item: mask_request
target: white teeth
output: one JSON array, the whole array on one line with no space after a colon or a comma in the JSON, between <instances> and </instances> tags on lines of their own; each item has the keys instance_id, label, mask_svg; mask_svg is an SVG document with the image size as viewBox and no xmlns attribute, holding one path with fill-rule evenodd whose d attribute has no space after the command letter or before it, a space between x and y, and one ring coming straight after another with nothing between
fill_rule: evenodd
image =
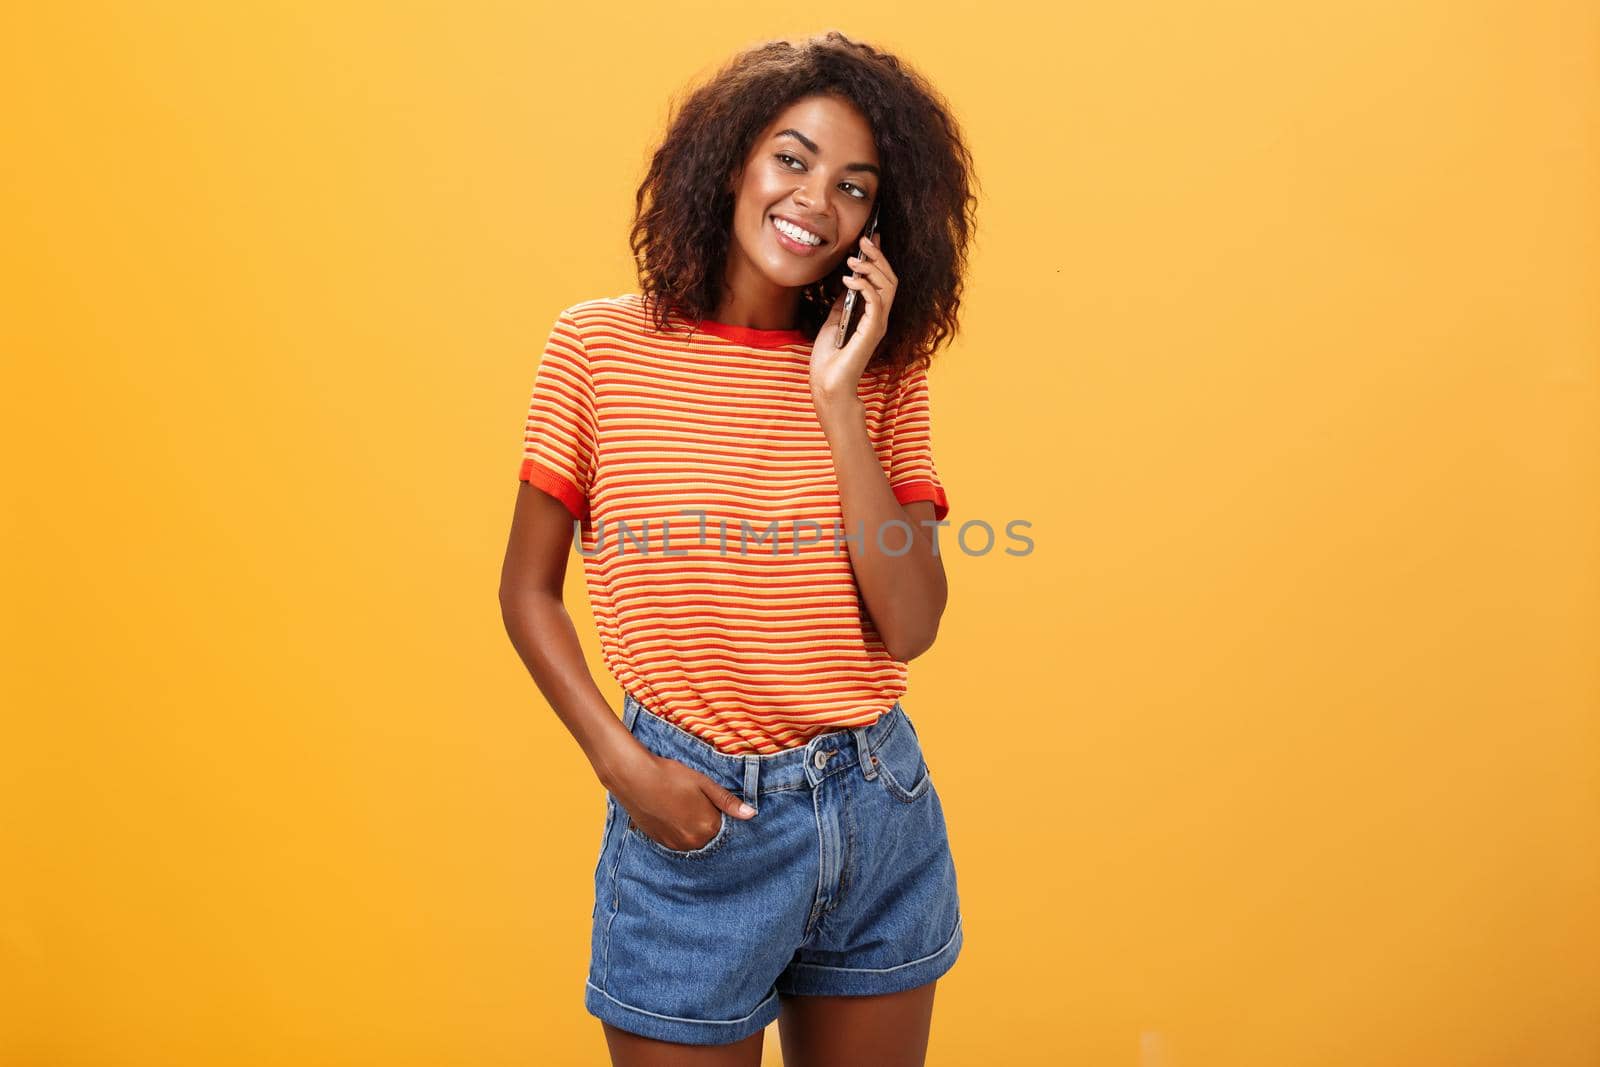
<instances>
[{"instance_id":1,"label":"white teeth","mask_svg":"<svg viewBox=\"0 0 1600 1067\"><path fill-rule=\"evenodd\" d=\"M811 245L818 245L822 243L822 238L780 218L774 218L774 223L778 229L793 239Z\"/></svg>"}]
</instances>

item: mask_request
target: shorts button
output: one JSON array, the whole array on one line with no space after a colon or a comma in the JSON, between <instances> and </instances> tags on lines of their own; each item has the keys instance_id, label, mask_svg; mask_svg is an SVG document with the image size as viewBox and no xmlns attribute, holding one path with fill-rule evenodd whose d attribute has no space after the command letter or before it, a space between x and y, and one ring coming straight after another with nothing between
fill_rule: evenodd
<instances>
[{"instance_id":1,"label":"shorts button","mask_svg":"<svg viewBox=\"0 0 1600 1067\"><path fill-rule=\"evenodd\" d=\"M830 757L834 754L834 750L818 750L814 757L814 764L818 769L822 768Z\"/></svg>"}]
</instances>

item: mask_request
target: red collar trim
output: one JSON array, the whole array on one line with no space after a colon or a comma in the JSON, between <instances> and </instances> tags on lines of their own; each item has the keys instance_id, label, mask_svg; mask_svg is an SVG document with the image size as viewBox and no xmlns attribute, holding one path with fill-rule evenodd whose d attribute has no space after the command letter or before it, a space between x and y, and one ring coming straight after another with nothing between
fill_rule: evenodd
<instances>
[{"instance_id":1,"label":"red collar trim","mask_svg":"<svg viewBox=\"0 0 1600 1067\"><path fill-rule=\"evenodd\" d=\"M756 348L778 348L810 341L801 329L760 329L729 324L703 319L697 325L691 320L684 318L684 323L692 329L719 337L732 342Z\"/></svg>"}]
</instances>

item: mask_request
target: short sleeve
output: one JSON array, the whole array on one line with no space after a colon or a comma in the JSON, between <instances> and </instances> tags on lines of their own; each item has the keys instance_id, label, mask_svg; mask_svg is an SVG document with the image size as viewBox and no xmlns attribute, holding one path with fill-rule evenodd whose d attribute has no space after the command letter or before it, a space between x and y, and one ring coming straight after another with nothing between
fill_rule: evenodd
<instances>
[{"instance_id":1,"label":"short sleeve","mask_svg":"<svg viewBox=\"0 0 1600 1067\"><path fill-rule=\"evenodd\" d=\"M934 464L931 435L931 411L926 367L920 367L903 374L890 410L890 447L889 482L897 500L902 503L924 500L934 503L936 520L944 520L949 510L946 492Z\"/></svg>"},{"instance_id":2,"label":"short sleeve","mask_svg":"<svg viewBox=\"0 0 1600 1067\"><path fill-rule=\"evenodd\" d=\"M588 355L573 317L571 307L559 314L549 334L535 377L526 418L523 451L519 477L556 498L580 521L588 518L588 498L593 478L596 438L595 397Z\"/></svg>"}]
</instances>

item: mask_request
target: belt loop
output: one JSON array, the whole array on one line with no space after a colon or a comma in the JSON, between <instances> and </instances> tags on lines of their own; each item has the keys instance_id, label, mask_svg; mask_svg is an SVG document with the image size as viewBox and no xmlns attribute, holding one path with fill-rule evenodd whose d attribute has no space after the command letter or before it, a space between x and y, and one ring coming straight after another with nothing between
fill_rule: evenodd
<instances>
[{"instance_id":1,"label":"belt loop","mask_svg":"<svg viewBox=\"0 0 1600 1067\"><path fill-rule=\"evenodd\" d=\"M747 754L744 759L745 766L744 789L744 799L751 807L759 809L758 796L758 781L760 758L757 754Z\"/></svg>"},{"instance_id":2,"label":"belt loop","mask_svg":"<svg viewBox=\"0 0 1600 1067\"><path fill-rule=\"evenodd\" d=\"M858 751L858 758L866 780L874 780L877 775L877 770L872 758L872 749L869 742L868 727L852 727L852 732L855 737Z\"/></svg>"},{"instance_id":3,"label":"belt loop","mask_svg":"<svg viewBox=\"0 0 1600 1067\"><path fill-rule=\"evenodd\" d=\"M625 728L629 733L633 732L634 723L637 718L640 706L630 693L625 693L622 722Z\"/></svg>"}]
</instances>

